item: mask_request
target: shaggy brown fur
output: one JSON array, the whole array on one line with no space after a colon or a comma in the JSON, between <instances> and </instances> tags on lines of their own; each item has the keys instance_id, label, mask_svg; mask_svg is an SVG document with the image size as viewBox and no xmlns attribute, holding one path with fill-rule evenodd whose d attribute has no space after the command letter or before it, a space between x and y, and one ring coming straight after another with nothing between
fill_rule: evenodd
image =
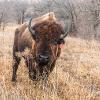
<instances>
[{"instance_id":1,"label":"shaggy brown fur","mask_svg":"<svg viewBox=\"0 0 100 100\"><path fill-rule=\"evenodd\" d=\"M53 69L57 58L60 54L61 49L59 47L56 43L55 45L54 42L55 40L60 38L61 34L65 33L64 32L62 26L56 22L53 14L51 12L51 15L47 14L39 18L36 18L38 19L32 21L32 25L36 35L37 35L39 41L38 42L35 40L34 39L29 31L27 27L28 27L28 23L25 23L18 28L15 33L14 43L13 48L13 56L14 60L13 69L12 81L15 81L16 79L16 72L21 59L16 54L16 52L25 52L23 51L27 48L29 48L30 51L28 55L24 57L26 61L26 63L29 69L29 75L31 79L35 79L36 77L36 64L35 64L36 62L34 58L36 58L38 54L42 53L46 51L48 51L48 55L50 55L50 64L48 68L49 68L48 70L52 71ZM42 66L41 66L37 64L38 71L42 73L43 71L43 70Z\"/></svg>"}]
</instances>

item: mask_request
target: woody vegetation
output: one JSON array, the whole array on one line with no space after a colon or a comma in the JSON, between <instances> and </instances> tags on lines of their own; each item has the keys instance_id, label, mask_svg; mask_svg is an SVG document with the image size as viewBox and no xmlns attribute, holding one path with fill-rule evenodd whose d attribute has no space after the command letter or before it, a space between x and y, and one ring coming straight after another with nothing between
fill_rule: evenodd
<instances>
[{"instance_id":1,"label":"woody vegetation","mask_svg":"<svg viewBox=\"0 0 100 100\"><path fill-rule=\"evenodd\" d=\"M28 21L31 17L35 18L51 11L55 12L56 15L59 19L64 27L66 31L68 31L70 36L75 36L87 39L94 39L92 38L98 39L100 36L99 32L100 24L100 1L98 0L86 0L88 1L82 0L48 0L44 0L46 1L38 0L37 2L33 1L35 2L24 0L26 1L20 0L22 1L16 0L3 0L1 1L0 2L0 28L4 30L6 26L12 23L17 24L21 24L24 22ZM9 13L8 11L9 8Z\"/></svg>"}]
</instances>

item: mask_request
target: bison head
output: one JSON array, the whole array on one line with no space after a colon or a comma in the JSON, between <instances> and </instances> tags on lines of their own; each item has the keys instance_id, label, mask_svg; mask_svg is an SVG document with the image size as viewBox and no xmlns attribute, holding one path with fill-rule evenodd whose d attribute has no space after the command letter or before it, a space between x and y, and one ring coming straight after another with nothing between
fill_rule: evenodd
<instances>
[{"instance_id":1,"label":"bison head","mask_svg":"<svg viewBox=\"0 0 100 100\"><path fill-rule=\"evenodd\" d=\"M59 50L60 52L59 44L65 41L62 40L68 35L63 33L65 32L64 31L61 25L54 21L46 21L39 23L36 24L32 26L31 25L32 18L29 23L29 26L28 27L31 34L36 43L35 44L35 52L36 50L35 55L36 61L39 66L50 65L54 62L55 62L58 56Z\"/></svg>"}]
</instances>

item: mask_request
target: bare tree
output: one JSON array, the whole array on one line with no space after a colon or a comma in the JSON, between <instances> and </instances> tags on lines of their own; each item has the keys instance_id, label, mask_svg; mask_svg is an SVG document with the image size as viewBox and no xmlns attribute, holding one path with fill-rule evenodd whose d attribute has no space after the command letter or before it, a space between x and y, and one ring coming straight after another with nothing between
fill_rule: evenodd
<instances>
[{"instance_id":1,"label":"bare tree","mask_svg":"<svg viewBox=\"0 0 100 100\"><path fill-rule=\"evenodd\" d=\"M100 0L38 0L33 2L32 0L26 1L28 0L2 0L4 1L0 1L0 28L1 26L5 27L7 23L12 22L12 23L17 22L17 24L21 24L27 19L31 17L35 18L36 17L40 16L44 14L52 11L55 12L56 15L58 19L62 21L62 23L64 26L65 31L69 33L77 33L79 37L85 38L89 38L91 37L93 38L98 37L99 32L97 32L97 29L99 29L100 23Z\"/></svg>"},{"instance_id":2,"label":"bare tree","mask_svg":"<svg viewBox=\"0 0 100 100\"><path fill-rule=\"evenodd\" d=\"M8 14L9 16L8 12L9 6L6 4L9 4L5 1L1 1L3 2L0 2L0 28L2 25L3 31L5 27L8 22ZM5 6L6 6L6 7L5 8Z\"/></svg>"},{"instance_id":3,"label":"bare tree","mask_svg":"<svg viewBox=\"0 0 100 100\"><path fill-rule=\"evenodd\" d=\"M71 0L47 0L43 1L41 0L37 0L39 1L34 4L33 5L33 13L34 11L33 16L38 16L43 15L43 14L51 11L55 12L56 15L59 20L62 20L62 22L64 26L65 31L69 33L76 30L75 28L74 21L76 14L75 16L74 8L73 4L69 1Z\"/></svg>"},{"instance_id":4,"label":"bare tree","mask_svg":"<svg viewBox=\"0 0 100 100\"><path fill-rule=\"evenodd\" d=\"M16 21L17 21L18 24L22 24L25 20L25 13L28 7L28 3L24 1L20 1L16 0L18 1L14 1L14 5L13 5L15 13L15 17L14 15Z\"/></svg>"}]
</instances>

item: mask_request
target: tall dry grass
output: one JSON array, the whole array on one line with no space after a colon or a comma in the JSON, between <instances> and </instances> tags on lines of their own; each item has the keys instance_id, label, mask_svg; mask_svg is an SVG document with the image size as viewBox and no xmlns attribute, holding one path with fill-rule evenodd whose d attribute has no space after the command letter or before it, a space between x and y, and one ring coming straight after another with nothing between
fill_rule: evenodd
<instances>
[{"instance_id":1,"label":"tall dry grass","mask_svg":"<svg viewBox=\"0 0 100 100\"><path fill-rule=\"evenodd\" d=\"M22 60L17 73L17 83L15 84L11 82L12 68L12 51L14 32L12 31L16 28L14 27L8 28L8 30L4 32L0 32L0 100L100 100L100 60L100 46L99 42L95 41L96 40L88 41L76 38L72 38L68 37L66 38L66 42L65 46L62 50L62 52L61 56L58 60L54 69L52 73L51 73L47 82L39 81L41 82L34 82L29 79L28 74L28 70L24 62L24 59L22 59Z\"/></svg>"}]
</instances>

